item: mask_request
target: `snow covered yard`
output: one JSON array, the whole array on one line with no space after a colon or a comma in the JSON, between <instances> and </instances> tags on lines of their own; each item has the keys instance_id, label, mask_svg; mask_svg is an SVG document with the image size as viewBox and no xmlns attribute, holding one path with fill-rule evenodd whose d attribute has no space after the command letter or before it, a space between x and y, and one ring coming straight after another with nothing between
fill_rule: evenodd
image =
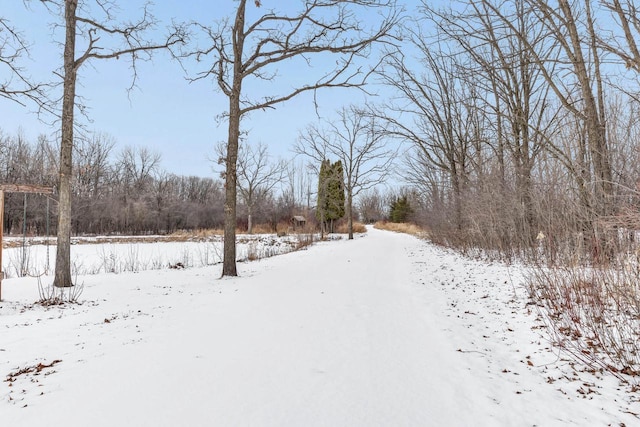
<instances>
[{"instance_id":1,"label":"snow covered yard","mask_svg":"<svg viewBox=\"0 0 640 427\"><path fill-rule=\"evenodd\" d=\"M46 308L31 304L39 297L35 278L5 279L0 312L0 415L3 425L130 426L558 426L639 425L639 399L611 377L576 371L572 364L548 345L534 306L529 305L519 270L468 260L410 236L371 229L358 239L318 243L307 250L239 265L240 278L218 279L221 266L82 276L84 304Z\"/></svg>"},{"instance_id":2,"label":"snow covered yard","mask_svg":"<svg viewBox=\"0 0 640 427\"><path fill-rule=\"evenodd\" d=\"M202 239L177 240L171 236L144 236L140 237L120 236L76 237L72 238L71 256L72 274L86 275L91 274L132 272L173 267L202 267L222 263L222 236L213 235ZM55 269L56 248L55 244L47 246L43 238L30 238L23 245L22 238L14 238L5 239L12 246L3 250L3 269L6 277L37 276ZM294 250L301 240L309 239L313 236L304 234L279 237L267 234L238 235L237 258L240 261L265 258Z\"/></svg>"}]
</instances>

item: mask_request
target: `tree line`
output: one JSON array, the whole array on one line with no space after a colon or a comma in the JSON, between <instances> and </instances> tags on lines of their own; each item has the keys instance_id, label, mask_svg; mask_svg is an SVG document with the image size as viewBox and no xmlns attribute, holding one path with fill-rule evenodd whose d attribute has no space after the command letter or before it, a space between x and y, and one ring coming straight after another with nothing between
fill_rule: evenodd
<instances>
[{"instance_id":1,"label":"tree line","mask_svg":"<svg viewBox=\"0 0 640 427\"><path fill-rule=\"evenodd\" d=\"M213 177L182 176L165 172L161 164L161 155L146 147L130 146L116 149L117 141L105 133L94 133L91 139L76 141L72 180L72 235L147 234L165 234L185 230L222 229L224 223L223 180ZM332 231L325 222L345 219L345 180L340 160L333 163L334 170L325 169L332 163L326 159L320 166L320 175L310 169L306 160L271 159L266 145L244 143L239 155L238 180L239 204L237 226L251 234L256 223L272 232L286 232L291 218L295 215L304 215L312 229L325 223L324 231ZM36 141L27 140L21 133L9 135L0 132L0 182L7 184L28 183L55 188L57 183L57 156L55 144L42 134ZM6 193L4 230L17 236L25 232L31 236L56 235L57 197L49 195ZM389 218L394 194L373 189L362 193L353 209L354 218L371 223Z\"/></svg>"},{"instance_id":2,"label":"tree line","mask_svg":"<svg viewBox=\"0 0 640 427\"><path fill-rule=\"evenodd\" d=\"M483 0L457 3L442 8L425 1L403 28L405 48L387 56L378 75L397 95L378 107L374 114L386 123L386 134L409 144L401 172L412 188L411 197L416 217L431 230L434 240L464 249L482 248L506 256L542 257L549 261L608 263L635 242L631 230L638 228L638 155L640 151L637 82L640 60L637 47L640 25L635 1L571 2L567 0Z\"/></svg>"},{"instance_id":3,"label":"tree line","mask_svg":"<svg viewBox=\"0 0 640 427\"><path fill-rule=\"evenodd\" d=\"M116 141L107 134L96 133L89 139L76 141L74 151L71 183L72 199L72 234L165 234L180 230L221 229L224 222L223 208L224 204L223 181L212 177L181 176L168 173L161 167L161 155L146 147L125 147L116 151ZM242 156L242 176L253 178L240 180L240 193L252 195L241 199L238 220L239 226L246 229L250 226L249 217L259 224L269 224L274 232L279 222L286 221L295 213L303 213L307 209L303 201L306 183L309 179L300 165L296 168L285 163L282 173L287 179L275 179L272 167L284 164L269 161L263 145L258 154L245 147L247 154ZM0 133L0 182L7 184L24 183L53 187L57 186L58 157L56 144L42 136L36 141L29 141L22 134L8 135ZM30 235L55 235L57 229L58 199L54 196L28 194L6 193L5 198L5 230L20 235L25 230ZM266 181L267 177L283 185L277 187Z\"/></svg>"}]
</instances>

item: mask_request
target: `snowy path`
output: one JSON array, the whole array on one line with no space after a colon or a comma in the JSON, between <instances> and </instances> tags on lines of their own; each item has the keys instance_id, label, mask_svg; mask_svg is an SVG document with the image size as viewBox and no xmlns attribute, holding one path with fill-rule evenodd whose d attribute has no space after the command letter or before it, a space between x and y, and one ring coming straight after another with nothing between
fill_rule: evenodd
<instances>
[{"instance_id":1,"label":"snowy path","mask_svg":"<svg viewBox=\"0 0 640 427\"><path fill-rule=\"evenodd\" d=\"M117 275L87 276L84 298L92 302L79 307L45 310L37 306L20 313L20 304L4 305L0 311L0 373L4 376L23 366L60 359L60 363L39 373L19 375L10 388L1 382L0 418L3 425L137 426L525 426L634 424L640 420L625 412L624 394L613 380L566 378L566 366L547 346L536 331L535 314L527 315L525 292L504 266L486 266L445 252L409 236L373 230L353 241L324 242L301 252L240 265L241 278L216 280L220 267ZM33 286L17 279L4 282L7 301L34 301ZM576 390L586 387L596 391L585 398Z\"/></svg>"}]
</instances>

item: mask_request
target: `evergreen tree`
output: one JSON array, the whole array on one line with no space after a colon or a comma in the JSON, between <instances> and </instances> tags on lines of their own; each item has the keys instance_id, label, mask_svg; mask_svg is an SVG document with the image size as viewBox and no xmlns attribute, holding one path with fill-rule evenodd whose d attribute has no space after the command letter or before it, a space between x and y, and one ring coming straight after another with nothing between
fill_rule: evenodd
<instances>
[{"instance_id":1,"label":"evergreen tree","mask_svg":"<svg viewBox=\"0 0 640 427\"><path fill-rule=\"evenodd\" d=\"M327 188L328 192L328 203L329 201L327 219L332 221L344 217L345 213L345 200L344 177L344 173L343 166L341 161L338 161L332 165L331 164L330 173L328 180Z\"/></svg>"},{"instance_id":2,"label":"evergreen tree","mask_svg":"<svg viewBox=\"0 0 640 427\"><path fill-rule=\"evenodd\" d=\"M391 222L400 223L407 222L409 216L412 211L409 201L406 195L395 198L390 207L390 213L389 218Z\"/></svg>"},{"instance_id":3,"label":"evergreen tree","mask_svg":"<svg viewBox=\"0 0 640 427\"><path fill-rule=\"evenodd\" d=\"M323 160L320 167L319 176L317 196L317 201L316 218L320 223L323 231L327 216L327 177L329 172L330 166L330 161L326 160Z\"/></svg>"},{"instance_id":4,"label":"evergreen tree","mask_svg":"<svg viewBox=\"0 0 640 427\"><path fill-rule=\"evenodd\" d=\"M323 160L321 164L319 175L318 194L318 201L316 213L316 217L321 224L322 232L328 230L333 233L333 222L345 215L345 205L344 172L342 164L339 160L333 164L328 160Z\"/></svg>"}]
</instances>

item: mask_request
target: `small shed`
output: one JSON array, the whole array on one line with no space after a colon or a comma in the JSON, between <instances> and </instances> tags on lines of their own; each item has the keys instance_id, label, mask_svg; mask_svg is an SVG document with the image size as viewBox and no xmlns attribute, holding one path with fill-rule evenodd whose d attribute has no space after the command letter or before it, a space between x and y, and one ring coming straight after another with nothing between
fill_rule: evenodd
<instances>
[{"instance_id":1,"label":"small shed","mask_svg":"<svg viewBox=\"0 0 640 427\"><path fill-rule=\"evenodd\" d=\"M297 215L292 217L291 221L293 229L294 230L298 229L299 228L304 228L306 224L306 218L303 216Z\"/></svg>"}]
</instances>

